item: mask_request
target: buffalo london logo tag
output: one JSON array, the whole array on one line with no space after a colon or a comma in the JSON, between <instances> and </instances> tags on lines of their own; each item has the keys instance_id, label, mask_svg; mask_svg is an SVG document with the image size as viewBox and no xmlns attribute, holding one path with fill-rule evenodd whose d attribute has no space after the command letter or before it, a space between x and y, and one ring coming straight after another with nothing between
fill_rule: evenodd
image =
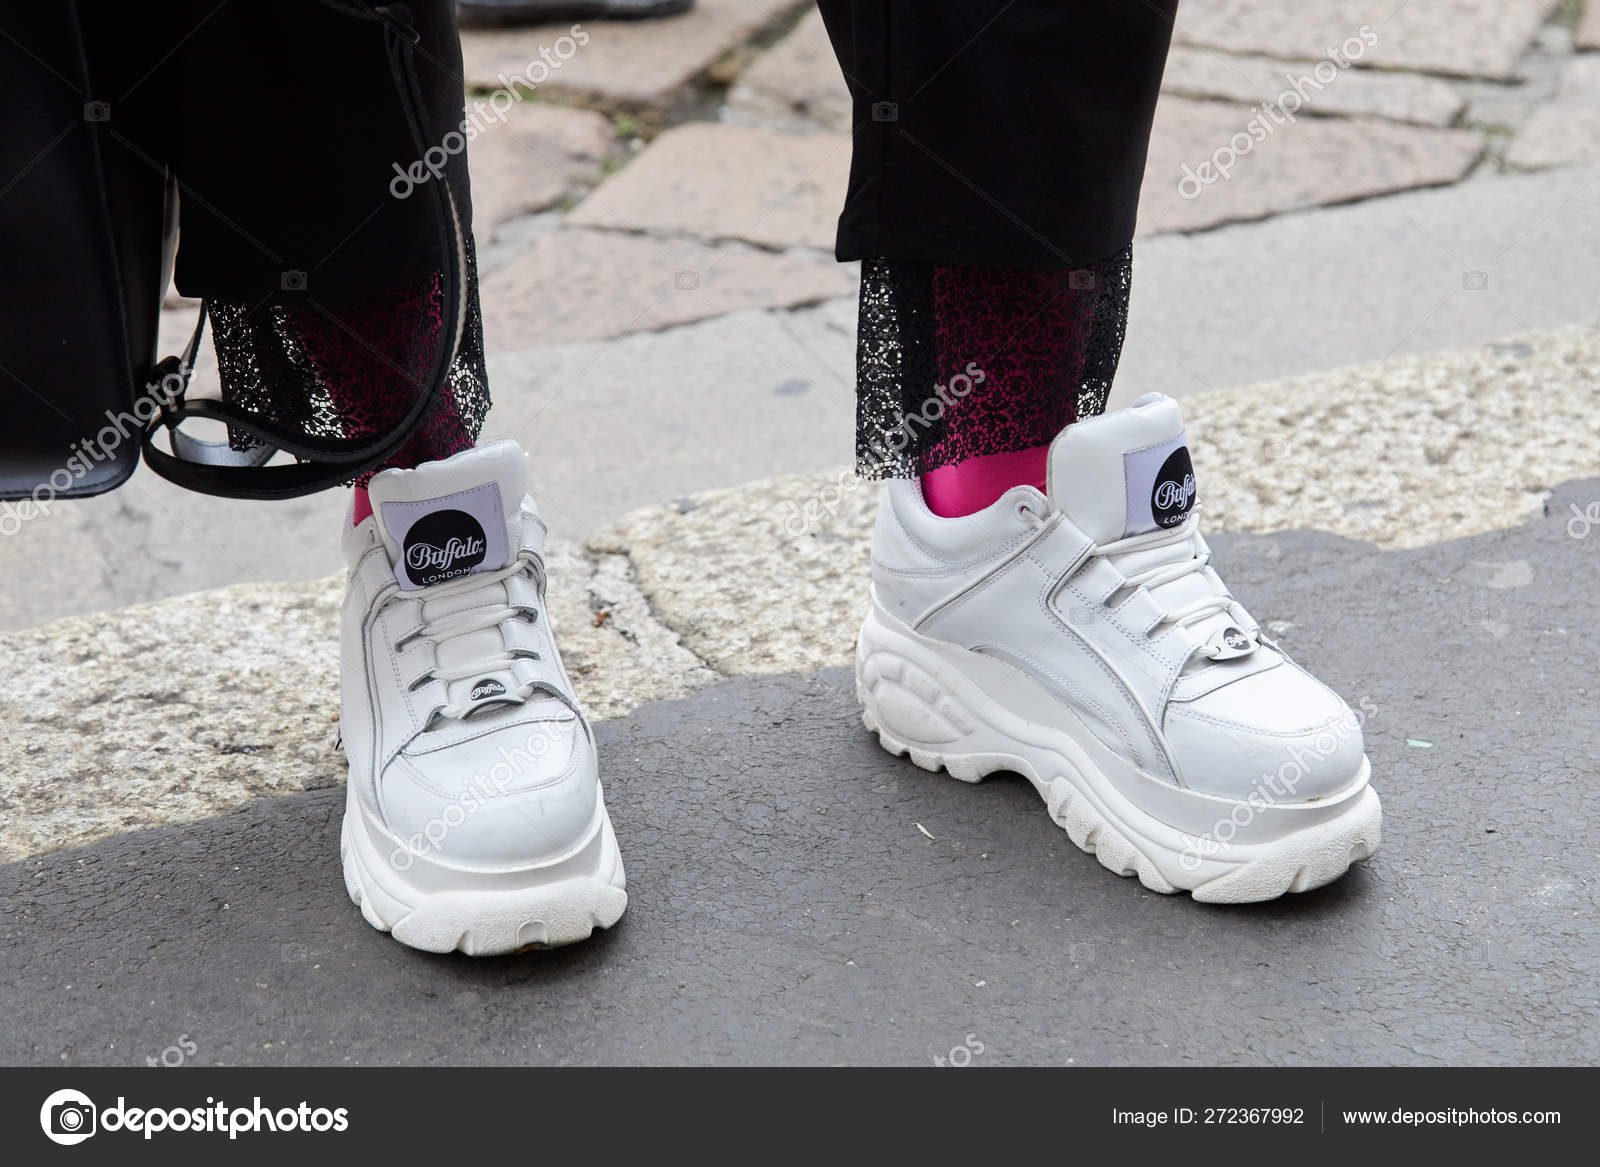
<instances>
[{"instance_id":1,"label":"buffalo london logo tag","mask_svg":"<svg viewBox=\"0 0 1600 1167\"><path fill-rule=\"evenodd\" d=\"M1155 445L1125 452L1125 537L1178 526L1191 514L1197 502L1197 488L1185 434L1181 431L1172 437Z\"/></svg>"},{"instance_id":2,"label":"buffalo london logo tag","mask_svg":"<svg viewBox=\"0 0 1600 1167\"><path fill-rule=\"evenodd\" d=\"M486 540L482 525L470 515L462 511L448 509L431 512L414 523L407 534L403 549L403 561L407 575L413 584L424 587L466 574L484 561Z\"/></svg>"},{"instance_id":3,"label":"buffalo london logo tag","mask_svg":"<svg viewBox=\"0 0 1600 1167\"><path fill-rule=\"evenodd\" d=\"M1187 446L1183 445L1174 450L1163 463L1157 474L1151 496L1151 511L1157 525L1164 527L1175 526L1183 522L1192 508L1196 489L1191 459Z\"/></svg>"},{"instance_id":4,"label":"buffalo london logo tag","mask_svg":"<svg viewBox=\"0 0 1600 1167\"><path fill-rule=\"evenodd\" d=\"M508 562L507 537L498 485L492 482L442 499L382 503L382 518L385 528L399 545L400 553L394 567L394 575L403 588L414 590L439 584L474 572L499 569Z\"/></svg>"},{"instance_id":5,"label":"buffalo london logo tag","mask_svg":"<svg viewBox=\"0 0 1600 1167\"><path fill-rule=\"evenodd\" d=\"M491 679L484 679L477 683L470 692L470 700L478 701L493 697L505 696L506 688L501 682Z\"/></svg>"}]
</instances>

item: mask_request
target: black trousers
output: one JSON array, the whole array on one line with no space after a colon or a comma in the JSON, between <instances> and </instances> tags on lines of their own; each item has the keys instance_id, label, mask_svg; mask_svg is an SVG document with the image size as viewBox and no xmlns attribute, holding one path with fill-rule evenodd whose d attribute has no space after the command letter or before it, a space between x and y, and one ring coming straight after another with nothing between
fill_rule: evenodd
<instances>
[{"instance_id":1,"label":"black trousers","mask_svg":"<svg viewBox=\"0 0 1600 1167\"><path fill-rule=\"evenodd\" d=\"M305 291L320 298L340 299L392 291L439 267L435 232L424 197L395 198L389 189L397 171L416 163L418 151L406 127L378 26L310 0L78 0L93 92L111 129L109 149L171 172L179 182L181 235L175 279L183 294L252 302L284 290L284 273L303 273ZM462 65L451 0L409 0L407 6L419 35L415 61L430 122L425 139L439 144L463 117ZM455 153L445 170L465 227L471 224L464 151Z\"/></svg>"},{"instance_id":2,"label":"black trousers","mask_svg":"<svg viewBox=\"0 0 1600 1167\"><path fill-rule=\"evenodd\" d=\"M1178 0L818 0L853 101L853 157L848 197L838 226L837 253L841 261L874 257L1026 268L1066 268L1119 254L1130 243L1154 110Z\"/></svg>"}]
</instances>

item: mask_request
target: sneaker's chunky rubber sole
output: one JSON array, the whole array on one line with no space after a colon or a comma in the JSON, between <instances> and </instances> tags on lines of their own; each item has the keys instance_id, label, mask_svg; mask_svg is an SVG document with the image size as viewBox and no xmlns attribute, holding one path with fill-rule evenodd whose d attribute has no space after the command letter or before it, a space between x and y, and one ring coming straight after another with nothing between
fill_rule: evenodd
<instances>
[{"instance_id":1,"label":"sneaker's chunky rubber sole","mask_svg":"<svg viewBox=\"0 0 1600 1167\"><path fill-rule=\"evenodd\" d=\"M1258 902L1328 884L1377 851L1381 833L1381 804L1370 784L1368 760L1342 791L1314 801L1275 800L1268 784L1257 799L1240 801L1183 789L1140 770L1108 748L1020 670L991 657L919 635L873 605L857 644L857 681L865 725L891 754L909 757L917 766L973 783L1000 769L1019 772L1037 789L1053 818L1079 847L1119 876L1137 875L1143 885L1162 894L1189 891L1197 901L1220 903ZM1052 710L1049 723L1018 715L1016 707ZM990 695L1006 691L1007 705Z\"/></svg>"},{"instance_id":2,"label":"sneaker's chunky rubber sole","mask_svg":"<svg viewBox=\"0 0 1600 1167\"><path fill-rule=\"evenodd\" d=\"M499 955L578 942L616 923L626 908L625 874L620 852L602 797L595 822L581 843L564 855L534 867L489 872L464 870L441 863L433 856L411 854L399 839L369 826L350 793L341 833L341 855L347 892L372 926L413 948L439 953L458 950L470 956Z\"/></svg>"}]
</instances>

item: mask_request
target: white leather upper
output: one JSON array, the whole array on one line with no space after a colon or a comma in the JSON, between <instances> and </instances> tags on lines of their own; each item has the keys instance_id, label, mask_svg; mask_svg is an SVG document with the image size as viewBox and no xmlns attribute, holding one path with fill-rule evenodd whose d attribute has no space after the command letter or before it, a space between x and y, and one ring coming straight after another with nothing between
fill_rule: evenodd
<instances>
[{"instance_id":1,"label":"white leather upper","mask_svg":"<svg viewBox=\"0 0 1600 1167\"><path fill-rule=\"evenodd\" d=\"M1137 407L1066 428L1051 449L1048 498L1029 487L1017 487L980 513L948 520L929 512L918 482L893 480L882 495L873 548L874 597L882 609L922 635L1005 661L1054 694L1098 739L1146 772L1189 789L1243 799L1266 782L1279 802L1314 799L1344 788L1357 776L1365 750L1358 723L1344 702L1270 643L1209 567L1166 572L1179 578L1129 589L1127 577L1210 554L1189 513L1165 531L1138 532L1128 554L1098 554L1096 548L1125 539L1129 489L1151 490L1136 453L1150 446L1162 457L1183 432L1178 406L1168 398L1145 398ZM1255 643L1234 659L1213 660L1209 654L1223 628ZM1200 610L1185 621L1170 618L1190 608Z\"/></svg>"},{"instance_id":2,"label":"white leather upper","mask_svg":"<svg viewBox=\"0 0 1600 1167\"><path fill-rule=\"evenodd\" d=\"M496 869L535 864L557 857L582 840L595 822L599 796L594 746L558 652L544 606L543 524L525 493L523 456L513 443L498 443L407 471L387 471L374 477L368 491L375 511L358 526L347 523L342 546L351 575L342 617L342 734L361 811L419 853L458 867ZM487 562L468 574L427 587L401 587L394 560L404 550L383 528L384 501L445 499L489 482L501 493L510 552L507 563ZM478 615L495 623L457 635L428 635L426 629L466 626ZM444 680L432 674L452 668L466 677ZM463 717L440 714L451 708L468 710Z\"/></svg>"}]
</instances>

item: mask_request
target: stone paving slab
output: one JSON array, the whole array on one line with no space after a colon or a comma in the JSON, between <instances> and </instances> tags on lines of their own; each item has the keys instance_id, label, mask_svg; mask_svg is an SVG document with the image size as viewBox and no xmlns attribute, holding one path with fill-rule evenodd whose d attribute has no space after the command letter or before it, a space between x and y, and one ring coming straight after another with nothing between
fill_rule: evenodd
<instances>
[{"instance_id":1,"label":"stone paving slab","mask_svg":"<svg viewBox=\"0 0 1600 1167\"><path fill-rule=\"evenodd\" d=\"M1466 124L1493 131L1492 144L1503 148L1509 138L1535 111L1554 98L1564 69L1572 58L1572 31L1556 22L1545 26L1519 64L1517 80L1513 83L1480 79L1452 79L1450 83L1469 101L1463 119Z\"/></svg>"},{"instance_id":2,"label":"stone paving slab","mask_svg":"<svg viewBox=\"0 0 1600 1167\"><path fill-rule=\"evenodd\" d=\"M1184 405L1208 532L1317 528L1384 547L1413 547L1515 524L1541 513L1555 483L1600 473L1600 444L1593 422L1600 405L1600 328L1574 328L1456 354L1410 358L1187 399ZM698 658L723 674L796 672L848 663L864 605L877 487L843 470L786 477L698 496L692 506L654 507L626 516L590 542L595 549L627 555L652 610Z\"/></svg>"},{"instance_id":3,"label":"stone paving slab","mask_svg":"<svg viewBox=\"0 0 1600 1167\"><path fill-rule=\"evenodd\" d=\"M1307 59L1288 59L1181 44L1190 4L1186 3L1179 13L1180 37L1169 54L1162 82L1162 91L1180 96L1235 101L1248 105L1278 99L1286 89L1300 81L1308 114L1375 116L1403 122L1437 126L1451 125L1466 104L1459 88L1435 77L1369 69L1342 70L1331 84L1316 84L1314 71L1325 46L1319 45ZM792 32L742 73L729 92L724 114L726 121L772 128L849 132L851 113L849 96L819 14L811 13Z\"/></svg>"},{"instance_id":4,"label":"stone paving slab","mask_svg":"<svg viewBox=\"0 0 1600 1167\"><path fill-rule=\"evenodd\" d=\"M1373 118L1302 118L1271 130L1252 131L1253 110L1234 104L1163 97L1158 105L1139 207L1139 232L1144 235L1197 230L1314 206L1348 202L1407 189L1451 183L1463 177L1478 160L1484 142L1476 131L1405 126ZM1227 178L1214 168L1220 150Z\"/></svg>"},{"instance_id":5,"label":"stone paving slab","mask_svg":"<svg viewBox=\"0 0 1600 1167\"><path fill-rule=\"evenodd\" d=\"M484 106L482 129L468 150L475 231L481 244L493 238L494 228L504 220L549 208L598 183L603 165L617 151L617 137L611 122L599 113L524 100L507 111L505 123L495 122L492 107Z\"/></svg>"},{"instance_id":6,"label":"stone paving slab","mask_svg":"<svg viewBox=\"0 0 1600 1167\"><path fill-rule=\"evenodd\" d=\"M1376 119L1303 118L1281 126L1240 158L1228 179L1193 185L1193 198L1179 192L1185 164L1197 169L1239 134L1249 139L1250 107L1167 97L1159 105L1141 199L1140 230L1143 234L1196 230L1318 205L1351 201L1404 189L1456 182L1478 161L1483 141L1474 131L1406 126ZM831 248L848 176L849 136L775 132L743 126L694 123L665 132L638 160L595 190L569 218L576 225L692 235L704 239L738 239L765 246Z\"/></svg>"},{"instance_id":7,"label":"stone paving slab","mask_svg":"<svg viewBox=\"0 0 1600 1167\"><path fill-rule=\"evenodd\" d=\"M658 329L750 309L799 306L853 294L856 284L852 270L818 254L778 254L742 245L716 246L682 238L660 238L622 232L575 229L547 233L515 256L504 260L482 283L485 330L490 351L512 351L576 340L599 339Z\"/></svg>"},{"instance_id":8,"label":"stone paving slab","mask_svg":"<svg viewBox=\"0 0 1600 1167\"><path fill-rule=\"evenodd\" d=\"M1176 42L1290 59L1318 59L1353 36L1359 41L1364 24L1377 36L1376 44L1355 55L1366 66L1508 80L1515 79L1519 59L1561 0L1409 0L1397 5L1386 0L1318 0L1313 4L1284 4L1271 0L1183 0L1174 30Z\"/></svg>"},{"instance_id":9,"label":"stone paving slab","mask_svg":"<svg viewBox=\"0 0 1600 1167\"><path fill-rule=\"evenodd\" d=\"M156 598L249 581L303 581L324 577L339 566L338 530L350 500L346 491L334 490L305 498L273 502L221 499L182 490L141 467L130 481L110 495L57 502L47 516L33 518L5 540L0 562L0 629L25 628L64 616L115 608Z\"/></svg>"},{"instance_id":10,"label":"stone paving slab","mask_svg":"<svg viewBox=\"0 0 1600 1167\"><path fill-rule=\"evenodd\" d=\"M1512 332L1595 320L1600 302L1600 167L1594 166L1469 181L1193 234L1150 237L1137 243L1131 315L1114 397L1124 403L1152 389L1180 396L1397 356L1457 350L1501 338Z\"/></svg>"},{"instance_id":11,"label":"stone paving slab","mask_svg":"<svg viewBox=\"0 0 1600 1167\"><path fill-rule=\"evenodd\" d=\"M1506 164L1514 169L1531 170L1580 164L1600 159L1600 54L1575 56L1566 68L1556 99L1535 111L1517 133L1506 153Z\"/></svg>"},{"instance_id":12,"label":"stone paving slab","mask_svg":"<svg viewBox=\"0 0 1600 1167\"><path fill-rule=\"evenodd\" d=\"M1593 1064L1600 1056L1592 971L1600 957L1600 886L1589 863L1600 796L1590 772L1597 734L1592 663L1600 649L1590 604L1600 543L1568 539L1560 511L1600 495L1593 479L1559 493L1548 520L1419 551L1386 552L1326 535L1221 536L1215 545L1225 573L1260 617L1293 622L1283 637L1298 659L1371 713L1364 729L1386 815L1383 849L1331 887L1261 905L1226 909L1158 895L1110 874L1072 845L1024 782L1003 774L971 787L887 756L861 727L845 671L733 681L597 726L608 799L628 863L630 908L616 929L569 949L486 960L412 953L367 926L344 894L336 852L343 793L333 788L262 801L198 824L140 832L0 868L0 979L12 988L0 1020L0 1062L39 1065L136 1065L188 1034L195 1064L931 1064L963 1045L977 1064ZM1485 571L1526 581L1516 589L1483 585ZM1479 612L1510 608L1500 635Z\"/></svg>"},{"instance_id":13,"label":"stone paving slab","mask_svg":"<svg viewBox=\"0 0 1600 1167\"><path fill-rule=\"evenodd\" d=\"M725 486L781 473L843 463L852 456L854 406L853 355L848 334L794 334L787 313L743 312L662 332L490 356L490 383L500 387L484 436L516 438L529 452L534 494L553 525L571 537L586 538L627 510L692 493L714 483Z\"/></svg>"},{"instance_id":14,"label":"stone paving slab","mask_svg":"<svg viewBox=\"0 0 1600 1167\"><path fill-rule=\"evenodd\" d=\"M1585 0L1585 5L1575 32L1574 43L1579 49L1600 49L1600 4L1593 0Z\"/></svg>"},{"instance_id":15,"label":"stone paving slab","mask_svg":"<svg viewBox=\"0 0 1600 1167\"><path fill-rule=\"evenodd\" d=\"M851 128L851 103L849 93L831 46L819 11L812 10L797 24L792 32L740 74L728 95L724 115L727 120L771 128L849 132Z\"/></svg>"},{"instance_id":16,"label":"stone paving slab","mask_svg":"<svg viewBox=\"0 0 1600 1167\"><path fill-rule=\"evenodd\" d=\"M727 53L759 35L782 30L781 17L794 8L794 0L698 0L692 9L683 15L644 21L590 21L580 25L588 43L578 43L570 23L503 29L464 29L461 34L465 77L469 89L492 89L505 86L502 75L516 81L521 88L631 106L668 104Z\"/></svg>"},{"instance_id":17,"label":"stone paving slab","mask_svg":"<svg viewBox=\"0 0 1600 1167\"><path fill-rule=\"evenodd\" d=\"M613 176L578 206L569 219L572 225L686 234L709 240L736 239L771 247L803 246L831 251L848 179L851 143L848 134L792 134L740 126L690 122L663 133L634 163Z\"/></svg>"},{"instance_id":18,"label":"stone paving slab","mask_svg":"<svg viewBox=\"0 0 1600 1167\"><path fill-rule=\"evenodd\" d=\"M1300 116L1373 116L1401 122L1443 127L1453 123L1466 105L1459 89L1437 78L1373 70L1351 69L1338 72L1333 80L1323 85L1316 74L1317 61L1291 61L1175 45L1168 55L1161 90L1181 96L1254 104L1270 102Z\"/></svg>"}]
</instances>

